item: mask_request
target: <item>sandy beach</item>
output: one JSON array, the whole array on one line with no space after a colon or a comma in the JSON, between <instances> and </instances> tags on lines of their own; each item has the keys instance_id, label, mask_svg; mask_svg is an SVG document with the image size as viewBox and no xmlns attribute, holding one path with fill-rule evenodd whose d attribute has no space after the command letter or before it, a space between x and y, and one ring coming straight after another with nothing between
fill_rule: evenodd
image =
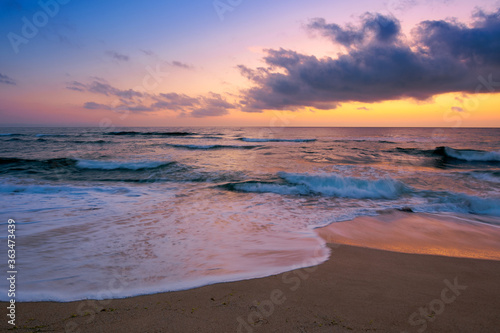
<instances>
[{"instance_id":1,"label":"sandy beach","mask_svg":"<svg viewBox=\"0 0 500 333\"><path fill-rule=\"evenodd\" d=\"M500 325L498 310L500 306L500 261L421 254L402 253L350 245L329 244L331 256L328 261L320 265L264 278L212 285L190 290L103 301L90 300L67 303L17 303L16 332L248 332L425 332L498 332ZM379 217L379 221L388 221L392 224L409 224L431 218L417 214L398 213ZM320 235L331 240L342 227L341 222L318 230ZM375 224L378 218L363 218L350 223ZM455 239L440 246L440 250L448 245L452 252ZM491 237L498 228L485 226ZM11 328L3 320L2 331ZM451 228L446 220L440 227ZM484 242L478 251L484 251Z\"/></svg>"}]
</instances>

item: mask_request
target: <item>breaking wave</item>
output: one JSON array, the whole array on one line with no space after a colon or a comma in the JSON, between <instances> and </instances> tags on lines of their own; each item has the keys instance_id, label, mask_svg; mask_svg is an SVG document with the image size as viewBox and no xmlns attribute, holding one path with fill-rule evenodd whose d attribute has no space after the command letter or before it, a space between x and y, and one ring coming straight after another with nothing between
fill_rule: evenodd
<instances>
[{"instance_id":1,"label":"breaking wave","mask_svg":"<svg viewBox=\"0 0 500 333\"><path fill-rule=\"evenodd\" d=\"M449 158L471 162L500 162L500 152L494 152L475 150L459 149L455 149L448 147L439 147L435 149L435 153Z\"/></svg>"},{"instance_id":2,"label":"breaking wave","mask_svg":"<svg viewBox=\"0 0 500 333\"><path fill-rule=\"evenodd\" d=\"M389 178L374 180L351 177L345 177L338 174L329 174L317 175L281 172L277 174L280 180L273 182L253 181L225 184L224 187L230 190L246 192L264 192L275 193L285 195L317 195L348 198L395 199L411 189L399 181Z\"/></svg>"}]
</instances>

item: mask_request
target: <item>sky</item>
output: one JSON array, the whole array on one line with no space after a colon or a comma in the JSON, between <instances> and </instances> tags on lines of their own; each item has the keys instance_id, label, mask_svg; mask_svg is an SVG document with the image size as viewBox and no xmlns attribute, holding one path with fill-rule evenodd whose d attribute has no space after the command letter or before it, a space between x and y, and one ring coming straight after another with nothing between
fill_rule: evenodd
<instances>
[{"instance_id":1,"label":"sky","mask_svg":"<svg viewBox=\"0 0 500 333\"><path fill-rule=\"evenodd\" d=\"M293 1L263 0L107 1L86 0L0 0L0 126L91 126L95 127L144 126L365 126L493 127L500 127L500 1L431 0Z\"/></svg>"}]
</instances>

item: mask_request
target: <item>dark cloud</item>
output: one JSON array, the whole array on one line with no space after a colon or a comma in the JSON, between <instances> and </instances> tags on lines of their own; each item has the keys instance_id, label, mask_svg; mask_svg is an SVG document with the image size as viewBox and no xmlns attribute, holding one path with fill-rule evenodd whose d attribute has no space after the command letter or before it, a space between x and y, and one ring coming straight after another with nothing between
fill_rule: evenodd
<instances>
[{"instance_id":1,"label":"dark cloud","mask_svg":"<svg viewBox=\"0 0 500 333\"><path fill-rule=\"evenodd\" d=\"M129 56L122 54L119 53L115 51L107 51L106 54L110 56L114 59L120 61L129 61Z\"/></svg>"},{"instance_id":2,"label":"dark cloud","mask_svg":"<svg viewBox=\"0 0 500 333\"><path fill-rule=\"evenodd\" d=\"M186 69L192 69L192 66L178 61L173 61L172 64L172 66L181 68Z\"/></svg>"},{"instance_id":3,"label":"dark cloud","mask_svg":"<svg viewBox=\"0 0 500 333\"><path fill-rule=\"evenodd\" d=\"M292 110L304 107L313 107L321 109L333 109L343 102L355 101L367 103L406 98L424 100L441 93L453 92L476 93L478 89L478 84L483 83L481 92L496 91L500 89L500 77L500 10L493 14L476 13L474 22L469 26L452 21L424 21L414 29L412 42L407 41L400 31L400 24L397 19L377 14L364 14L359 25L340 26L326 23L325 19L314 19L308 28L320 33L335 43L347 47L347 52L335 58L326 57L321 59L289 50L266 50L267 56L263 59L268 67L253 69L239 65L240 72L256 85L252 88L244 91L241 103L243 111L260 112L265 109L283 109Z\"/></svg>"},{"instance_id":4,"label":"dark cloud","mask_svg":"<svg viewBox=\"0 0 500 333\"><path fill-rule=\"evenodd\" d=\"M415 32L422 45L431 56L445 56L465 63L470 67L500 66L500 9L496 12L491 14L487 14L481 11L477 12L474 16L476 20L471 27L459 23L444 21L426 21L422 22Z\"/></svg>"},{"instance_id":5,"label":"dark cloud","mask_svg":"<svg viewBox=\"0 0 500 333\"><path fill-rule=\"evenodd\" d=\"M367 41L386 43L394 42L399 37L401 28L398 20L397 19L379 14L372 14L368 13L361 17L361 25L357 27L350 25L343 28L336 24L327 24L325 20L322 18L313 19L307 27L311 30L317 30L324 36L336 43L338 43L348 47L361 44Z\"/></svg>"},{"instance_id":6,"label":"dark cloud","mask_svg":"<svg viewBox=\"0 0 500 333\"><path fill-rule=\"evenodd\" d=\"M0 83L11 85L16 85L16 81L12 78L8 76L1 73L0 74Z\"/></svg>"}]
</instances>

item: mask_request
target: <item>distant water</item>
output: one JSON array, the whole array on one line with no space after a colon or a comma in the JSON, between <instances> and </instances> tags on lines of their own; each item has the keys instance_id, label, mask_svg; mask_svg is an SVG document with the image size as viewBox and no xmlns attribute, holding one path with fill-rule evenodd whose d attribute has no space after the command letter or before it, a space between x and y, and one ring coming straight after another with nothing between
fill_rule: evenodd
<instances>
[{"instance_id":1,"label":"distant water","mask_svg":"<svg viewBox=\"0 0 500 333\"><path fill-rule=\"evenodd\" d=\"M327 259L329 252L312 228L365 215L377 215L381 210L410 208L414 211L460 215L470 220L500 225L500 129L344 128L122 128L111 131L91 128L0 128L0 210L1 240L5 243L8 218L17 220L18 289L17 300L29 301L50 300L67 301L88 298L114 298L188 288L219 282L264 276L319 263ZM0 285L5 291L7 286L4 278ZM7 300L6 293L1 293L0 300Z\"/></svg>"}]
</instances>

